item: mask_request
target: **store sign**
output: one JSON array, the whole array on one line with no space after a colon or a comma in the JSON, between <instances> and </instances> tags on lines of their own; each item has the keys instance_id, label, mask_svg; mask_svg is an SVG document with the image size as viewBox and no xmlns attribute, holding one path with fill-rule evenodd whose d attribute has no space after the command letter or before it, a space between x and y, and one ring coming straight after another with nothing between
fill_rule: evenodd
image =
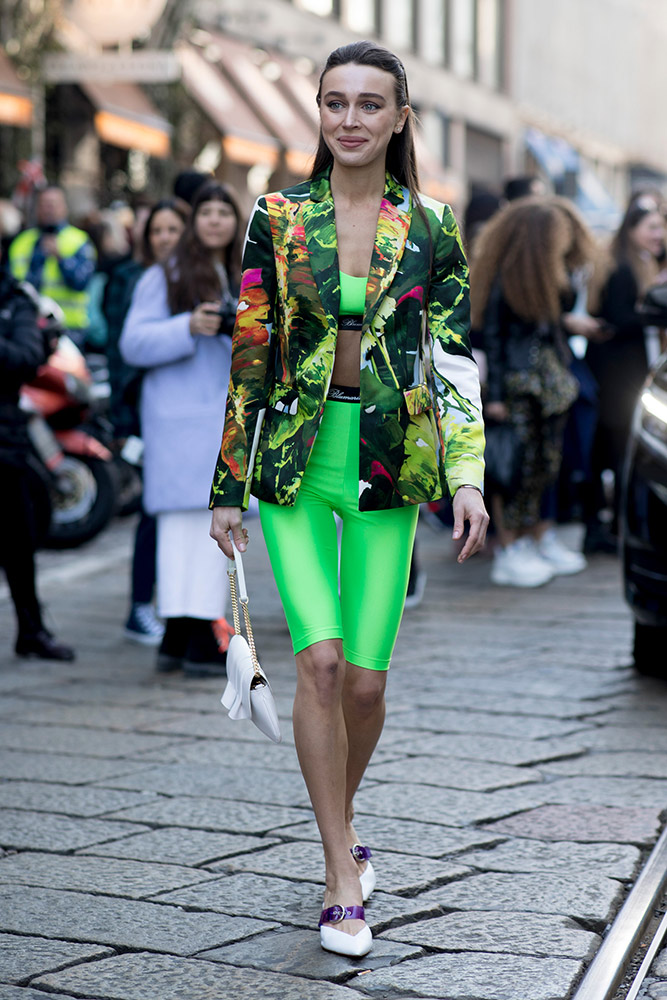
<instances>
[{"instance_id":1,"label":"store sign","mask_svg":"<svg viewBox=\"0 0 667 1000\"><path fill-rule=\"evenodd\" d=\"M152 83L164 83L176 81L180 76L180 64L173 52L154 50L140 50L128 53L112 52L99 52L94 54L62 53L50 53L44 57L42 68L43 79L50 83L75 83L82 80L110 83L117 82Z\"/></svg>"}]
</instances>

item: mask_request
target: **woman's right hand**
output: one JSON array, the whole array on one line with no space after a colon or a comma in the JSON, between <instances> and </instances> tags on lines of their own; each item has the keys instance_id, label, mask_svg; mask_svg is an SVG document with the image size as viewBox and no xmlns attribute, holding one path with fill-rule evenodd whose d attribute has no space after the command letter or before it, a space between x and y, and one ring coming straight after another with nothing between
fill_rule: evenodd
<instances>
[{"instance_id":1,"label":"woman's right hand","mask_svg":"<svg viewBox=\"0 0 667 1000\"><path fill-rule=\"evenodd\" d=\"M222 506L213 508L210 536L215 540L222 551L229 558L234 558L234 553L232 543L229 537L229 532L232 532L235 545L241 552L245 551L248 537L247 532L242 525L242 509L238 507L227 507Z\"/></svg>"},{"instance_id":2,"label":"woman's right hand","mask_svg":"<svg viewBox=\"0 0 667 1000\"><path fill-rule=\"evenodd\" d=\"M219 315L220 302L205 302L199 304L192 312L190 318L190 333L193 335L197 334L207 336L214 336L219 333L220 323L220 313Z\"/></svg>"},{"instance_id":3,"label":"woman's right hand","mask_svg":"<svg viewBox=\"0 0 667 1000\"><path fill-rule=\"evenodd\" d=\"M488 402L484 404L484 415L490 419L499 422L505 422L508 417L508 409L504 402L497 401L495 402Z\"/></svg>"}]
</instances>

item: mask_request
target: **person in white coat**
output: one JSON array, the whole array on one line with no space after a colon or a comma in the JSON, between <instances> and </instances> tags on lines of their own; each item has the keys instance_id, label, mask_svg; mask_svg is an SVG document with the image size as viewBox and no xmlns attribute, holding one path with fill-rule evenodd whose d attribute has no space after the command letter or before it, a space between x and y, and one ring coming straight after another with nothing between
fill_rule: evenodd
<instances>
[{"instance_id":1,"label":"person in white coat","mask_svg":"<svg viewBox=\"0 0 667 1000\"><path fill-rule=\"evenodd\" d=\"M196 193L192 214L173 255L167 263L149 268L137 285L119 343L125 362L145 370L142 385L140 410L144 447L144 507L157 517L157 576L158 610L167 625L158 654L157 670L166 671L182 668L189 675L224 674L224 654L220 651L212 625L224 615L227 587L225 562L208 533L208 495L212 471L211 462L219 443L230 369L231 341L240 266L241 220L235 197L226 186L210 180Z\"/></svg>"}]
</instances>

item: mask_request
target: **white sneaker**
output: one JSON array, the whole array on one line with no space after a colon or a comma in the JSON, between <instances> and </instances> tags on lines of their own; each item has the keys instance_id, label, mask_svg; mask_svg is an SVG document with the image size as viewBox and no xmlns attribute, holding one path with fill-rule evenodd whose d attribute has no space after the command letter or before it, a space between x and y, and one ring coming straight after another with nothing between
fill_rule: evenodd
<instances>
[{"instance_id":1,"label":"white sneaker","mask_svg":"<svg viewBox=\"0 0 667 1000\"><path fill-rule=\"evenodd\" d=\"M583 554L571 550L563 545L554 529L549 529L542 537L537 545L537 550L542 558L548 562L556 575L569 575L578 573L586 568L587 562Z\"/></svg>"},{"instance_id":2,"label":"white sneaker","mask_svg":"<svg viewBox=\"0 0 667 1000\"><path fill-rule=\"evenodd\" d=\"M552 567L537 551L532 540L528 538L520 538L509 546L499 549L494 556L493 565L491 573L491 580L494 584L521 587L538 587L550 581L554 575L554 571Z\"/></svg>"}]
</instances>

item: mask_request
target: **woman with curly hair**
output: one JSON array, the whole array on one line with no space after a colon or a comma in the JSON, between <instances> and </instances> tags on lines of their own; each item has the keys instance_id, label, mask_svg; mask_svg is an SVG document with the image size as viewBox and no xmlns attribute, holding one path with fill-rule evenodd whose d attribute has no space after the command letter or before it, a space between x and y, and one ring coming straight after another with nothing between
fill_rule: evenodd
<instances>
[{"instance_id":1,"label":"woman with curly hair","mask_svg":"<svg viewBox=\"0 0 667 1000\"><path fill-rule=\"evenodd\" d=\"M481 330L488 368L485 416L490 421L510 423L522 448L523 459L518 479L508 496L495 491L490 506L500 545L494 557L491 579L498 584L529 587L546 583L555 575L577 572L585 567L584 557L565 548L540 512L545 491L555 483L560 469L564 426L567 412L578 395L578 383L569 371L570 356L563 327L570 333L593 335L597 323L567 313L572 303L572 273L590 262L594 249L592 238L577 213L567 201L558 197L520 199L504 208L487 226L480 236L471 270L472 327Z\"/></svg>"}]
</instances>

